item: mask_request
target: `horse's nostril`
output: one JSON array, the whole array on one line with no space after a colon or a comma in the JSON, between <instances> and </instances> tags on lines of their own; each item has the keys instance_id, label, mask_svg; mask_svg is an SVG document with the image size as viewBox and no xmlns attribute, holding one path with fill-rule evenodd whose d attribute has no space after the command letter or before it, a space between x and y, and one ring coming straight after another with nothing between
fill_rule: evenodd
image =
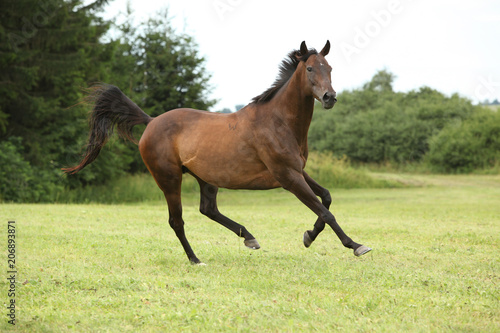
<instances>
[{"instance_id":1,"label":"horse's nostril","mask_svg":"<svg viewBox=\"0 0 500 333\"><path fill-rule=\"evenodd\" d=\"M331 101L335 102L337 101L336 96L336 94L328 92L324 94L323 99L324 102L333 102Z\"/></svg>"}]
</instances>

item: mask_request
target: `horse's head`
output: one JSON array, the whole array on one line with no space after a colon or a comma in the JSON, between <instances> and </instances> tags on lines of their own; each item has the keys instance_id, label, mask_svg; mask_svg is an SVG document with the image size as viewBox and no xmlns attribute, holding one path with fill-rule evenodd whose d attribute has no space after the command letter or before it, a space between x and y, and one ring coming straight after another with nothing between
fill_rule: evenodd
<instances>
[{"instance_id":1,"label":"horse's head","mask_svg":"<svg viewBox=\"0 0 500 333\"><path fill-rule=\"evenodd\" d=\"M305 72L306 81L305 81L306 89L311 91L314 97L321 102L324 108L328 109L332 108L337 101L336 97L336 93L331 84L331 73L332 69L324 57L329 53L330 47L330 43L328 40L323 49L318 53L314 53L307 57L306 61L301 61L301 63L297 69ZM305 41L302 41L300 48L300 58L310 53L306 45Z\"/></svg>"}]
</instances>

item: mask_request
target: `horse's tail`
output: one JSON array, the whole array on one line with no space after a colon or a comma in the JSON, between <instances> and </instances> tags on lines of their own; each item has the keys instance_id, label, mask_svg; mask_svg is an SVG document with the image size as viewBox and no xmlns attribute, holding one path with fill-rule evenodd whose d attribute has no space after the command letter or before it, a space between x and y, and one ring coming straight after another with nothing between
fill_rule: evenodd
<instances>
[{"instance_id":1,"label":"horse's tail","mask_svg":"<svg viewBox=\"0 0 500 333\"><path fill-rule=\"evenodd\" d=\"M142 124L147 124L153 119L142 110L132 101L116 86L101 84L90 89L90 93L87 99L94 104L89 120L90 132L85 154L79 165L72 167L61 169L66 173L71 174L75 174L94 161L113 132L114 127L116 126L120 135L135 143L138 143L133 136L132 130L135 125Z\"/></svg>"}]
</instances>

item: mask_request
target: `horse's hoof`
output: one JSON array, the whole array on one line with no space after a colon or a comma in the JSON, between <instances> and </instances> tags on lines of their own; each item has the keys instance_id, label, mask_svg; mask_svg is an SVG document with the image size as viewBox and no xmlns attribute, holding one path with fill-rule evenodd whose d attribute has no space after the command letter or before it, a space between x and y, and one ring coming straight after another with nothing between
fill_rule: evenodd
<instances>
[{"instance_id":1,"label":"horse's hoof","mask_svg":"<svg viewBox=\"0 0 500 333\"><path fill-rule=\"evenodd\" d=\"M363 255L371 251L372 249L366 246L362 245L355 250L354 251L354 255L358 257Z\"/></svg>"},{"instance_id":2,"label":"horse's hoof","mask_svg":"<svg viewBox=\"0 0 500 333\"><path fill-rule=\"evenodd\" d=\"M303 236L303 242L306 248L307 248L312 244L313 240L311 239L309 235L309 231L306 231Z\"/></svg>"},{"instance_id":3,"label":"horse's hoof","mask_svg":"<svg viewBox=\"0 0 500 333\"><path fill-rule=\"evenodd\" d=\"M205 265L205 264L201 262L198 258L191 258L190 261L191 264L194 265Z\"/></svg>"},{"instance_id":4,"label":"horse's hoof","mask_svg":"<svg viewBox=\"0 0 500 333\"><path fill-rule=\"evenodd\" d=\"M256 249L260 249L260 246L256 239L251 239L253 240L245 240L244 243L245 246L251 249L258 250Z\"/></svg>"}]
</instances>

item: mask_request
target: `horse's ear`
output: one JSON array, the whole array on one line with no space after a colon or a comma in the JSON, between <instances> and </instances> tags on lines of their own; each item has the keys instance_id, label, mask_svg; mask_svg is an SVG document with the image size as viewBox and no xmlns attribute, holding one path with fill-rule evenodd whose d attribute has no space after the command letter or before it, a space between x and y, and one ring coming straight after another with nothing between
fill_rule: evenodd
<instances>
[{"instance_id":1,"label":"horse's ear","mask_svg":"<svg viewBox=\"0 0 500 333\"><path fill-rule=\"evenodd\" d=\"M308 49L306 45L305 41L303 41L300 46L300 52L301 56L303 56L307 55L308 51Z\"/></svg>"},{"instance_id":2,"label":"horse's ear","mask_svg":"<svg viewBox=\"0 0 500 333\"><path fill-rule=\"evenodd\" d=\"M320 53L322 56L326 56L329 53L330 49L330 43L328 39L324 47L321 51Z\"/></svg>"}]
</instances>

